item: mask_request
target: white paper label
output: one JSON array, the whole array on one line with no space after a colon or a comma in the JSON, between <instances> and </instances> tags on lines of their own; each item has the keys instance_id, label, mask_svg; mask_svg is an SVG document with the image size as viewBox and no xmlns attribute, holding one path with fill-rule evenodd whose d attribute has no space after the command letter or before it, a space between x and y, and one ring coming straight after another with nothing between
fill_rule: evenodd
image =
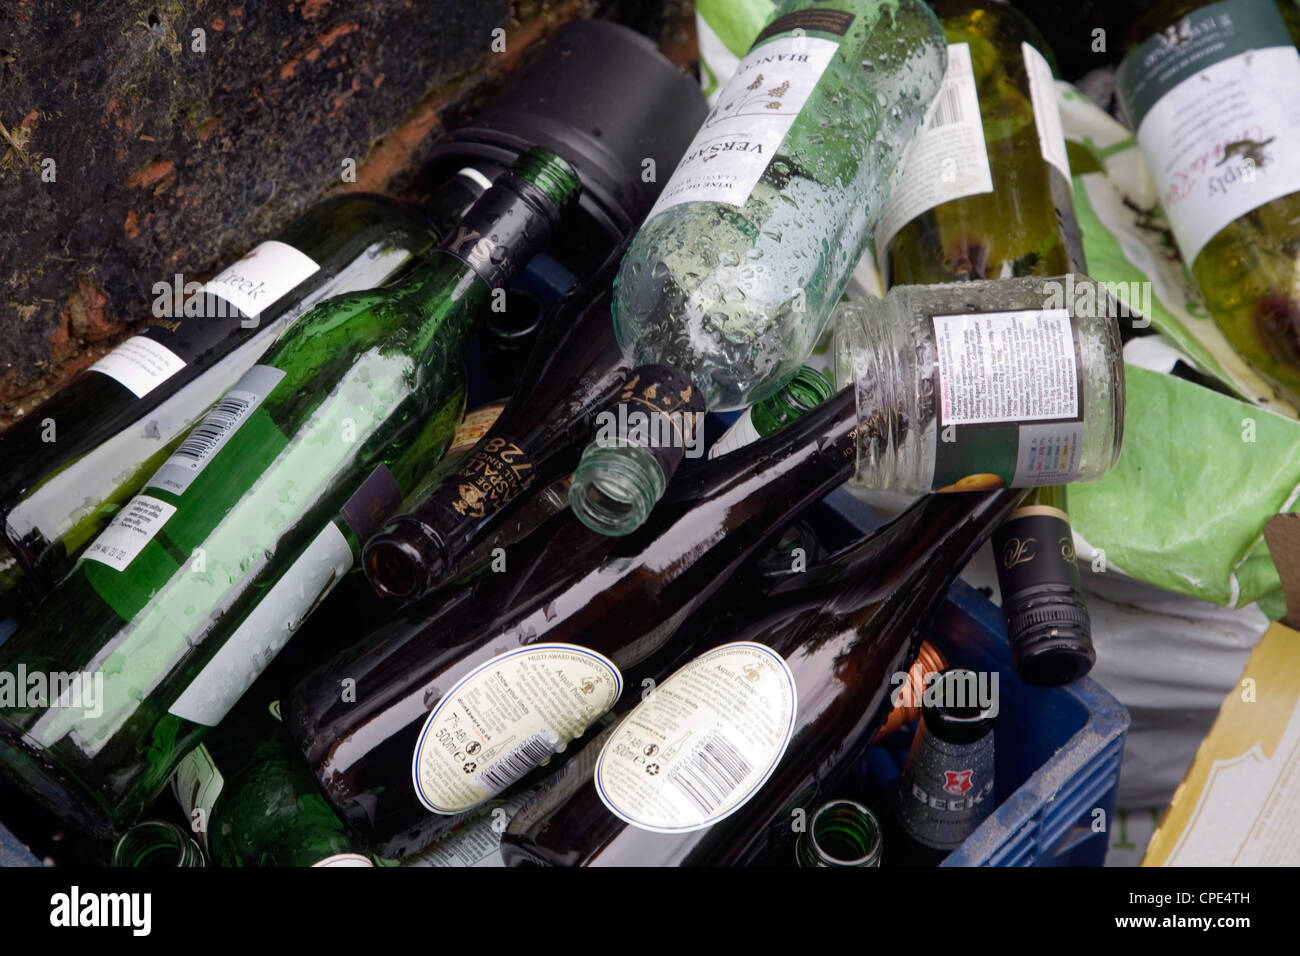
<instances>
[{"instance_id":1,"label":"white paper label","mask_svg":"<svg viewBox=\"0 0 1300 956\"><path fill-rule=\"evenodd\" d=\"M235 632L209 661L169 709L170 713L191 722L211 726L218 724L289 639L308 615L352 566L353 554L347 539L334 523L330 522L265 594Z\"/></svg>"},{"instance_id":2,"label":"white paper label","mask_svg":"<svg viewBox=\"0 0 1300 956\"><path fill-rule=\"evenodd\" d=\"M1075 418L1079 414L1076 354L1069 313L1065 308L941 316L933 316L939 379L941 426Z\"/></svg>"},{"instance_id":3,"label":"white paper label","mask_svg":"<svg viewBox=\"0 0 1300 956\"><path fill-rule=\"evenodd\" d=\"M132 498L113 518L109 524L87 548L84 554L85 559L108 565L118 571L123 571L177 510L176 506L150 495L140 494Z\"/></svg>"},{"instance_id":4,"label":"white paper label","mask_svg":"<svg viewBox=\"0 0 1300 956\"><path fill-rule=\"evenodd\" d=\"M1033 112L1043 159L1059 171L1072 191L1073 187L1055 83L1050 66L1041 53L1028 43L1022 41L1022 50L1029 82Z\"/></svg>"},{"instance_id":5,"label":"white paper label","mask_svg":"<svg viewBox=\"0 0 1300 956\"><path fill-rule=\"evenodd\" d=\"M110 376L138 397L143 397L186 365L186 362L166 347L145 336L137 335L127 339L87 369Z\"/></svg>"},{"instance_id":6,"label":"white paper label","mask_svg":"<svg viewBox=\"0 0 1300 956\"><path fill-rule=\"evenodd\" d=\"M736 450L758 440L761 436L753 424L750 408L746 408L737 419L711 447L707 455L710 460Z\"/></svg>"},{"instance_id":7,"label":"white paper label","mask_svg":"<svg viewBox=\"0 0 1300 956\"><path fill-rule=\"evenodd\" d=\"M429 714L416 745L412 763L412 784L420 802L433 813L456 814L472 808L495 796L579 736L616 702L622 690L622 675L611 661L587 648L558 643L530 645L486 661L450 689Z\"/></svg>"},{"instance_id":8,"label":"white paper label","mask_svg":"<svg viewBox=\"0 0 1300 956\"><path fill-rule=\"evenodd\" d=\"M173 453L146 483L146 487L158 488L179 495L184 493L201 472L285 375L283 370L257 364L251 368L205 415Z\"/></svg>"},{"instance_id":9,"label":"white paper label","mask_svg":"<svg viewBox=\"0 0 1300 956\"><path fill-rule=\"evenodd\" d=\"M332 855L312 864L312 868L319 867L374 867L373 861L364 855L357 853L342 853Z\"/></svg>"},{"instance_id":10,"label":"white paper label","mask_svg":"<svg viewBox=\"0 0 1300 956\"><path fill-rule=\"evenodd\" d=\"M318 264L302 252L287 244L276 240L270 240L262 243L208 281L203 287L204 291L220 297L238 308L250 321L243 323L244 327L254 328L260 320L260 313L320 269Z\"/></svg>"},{"instance_id":11,"label":"white paper label","mask_svg":"<svg viewBox=\"0 0 1300 956\"><path fill-rule=\"evenodd\" d=\"M1300 189L1300 94L1300 55L1293 46L1256 49L1218 62L1178 84L1152 107L1142 121L1137 136L1185 263L1191 265L1209 240L1232 221L1266 203Z\"/></svg>"},{"instance_id":12,"label":"white paper label","mask_svg":"<svg viewBox=\"0 0 1300 956\"><path fill-rule=\"evenodd\" d=\"M918 216L944 203L969 196L993 192L993 186L969 45L958 43L948 45L948 67L940 90L927 112L920 130L898 168L897 178L891 188L876 231L877 255L883 261L889 244L900 229Z\"/></svg>"},{"instance_id":13,"label":"white paper label","mask_svg":"<svg viewBox=\"0 0 1300 956\"><path fill-rule=\"evenodd\" d=\"M680 203L708 201L743 207L839 47L833 40L803 36L776 37L749 52L730 79L667 183L646 220Z\"/></svg>"},{"instance_id":14,"label":"white paper label","mask_svg":"<svg viewBox=\"0 0 1300 956\"><path fill-rule=\"evenodd\" d=\"M182 759L173 774L172 787L174 795L190 822L191 829L197 832L206 850L208 842L208 831L215 803L224 785L224 779L206 747L202 743Z\"/></svg>"},{"instance_id":15,"label":"white paper label","mask_svg":"<svg viewBox=\"0 0 1300 956\"><path fill-rule=\"evenodd\" d=\"M766 781L779 763L793 734L797 702L795 679L782 657L764 644L740 642L720 646L679 669L628 715L605 744L597 760L594 781L601 800L614 815L639 828L662 833L684 832L709 827L739 809Z\"/></svg>"}]
</instances>

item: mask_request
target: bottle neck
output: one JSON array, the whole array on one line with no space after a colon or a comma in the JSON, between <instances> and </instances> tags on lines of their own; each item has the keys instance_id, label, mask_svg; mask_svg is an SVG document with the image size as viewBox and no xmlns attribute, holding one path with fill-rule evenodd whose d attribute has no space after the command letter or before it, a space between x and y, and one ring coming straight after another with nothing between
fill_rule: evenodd
<instances>
[{"instance_id":1,"label":"bottle neck","mask_svg":"<svg viewBox=\"0 0 1300 956\"><path fill-rule=\"evenodd\" d=\"M114 847L112 861L113 867L151 867L162 868L177 867L182 868L205 867L205 861L201 850L190 834L170 822L160 821L146 821L133 827L125 833Z\"/></svg>"}]
</instances>

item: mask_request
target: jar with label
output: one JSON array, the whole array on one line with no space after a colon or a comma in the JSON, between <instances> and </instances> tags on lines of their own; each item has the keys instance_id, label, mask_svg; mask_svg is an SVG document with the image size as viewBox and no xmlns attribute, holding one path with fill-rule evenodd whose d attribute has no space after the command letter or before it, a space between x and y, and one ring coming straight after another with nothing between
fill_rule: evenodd
<instances>
[{"instance_id":1,"label":"jar with label","mask_svg":"<svg viewBox=\"0 0 1300 956\"><path fill-rule=\"evenodd\" d=\"M1134 21L1126 41L1127 54L1117 74L1118 93L1131 122L1183 260L1195 278L1211 315L1232 346L1272 385L1279 396L1300 408L1300 182L1300 101L1295 94L1300 87L1300 7L1271 0L1223 0L1214 4L1189 0L1163 0Z\"/></svg>"},{"instance_id":2,"label":"jar with label","mask_svg":"<svg viewBox=\"0 0 1300 956\"><path fill-rule=\"evenodd\" d=\"M1123 431L1124 375L1116 316L1120 306L1101 285L1086 276L1071 274L1059 277L992 280L941 285L895 287L884 299L837 306L835 341L837 383L853 382L859 414L855 484L910 494L1052 485L1091 480L1104 475L1119 458Z\"/></svg>"}]
</instances>

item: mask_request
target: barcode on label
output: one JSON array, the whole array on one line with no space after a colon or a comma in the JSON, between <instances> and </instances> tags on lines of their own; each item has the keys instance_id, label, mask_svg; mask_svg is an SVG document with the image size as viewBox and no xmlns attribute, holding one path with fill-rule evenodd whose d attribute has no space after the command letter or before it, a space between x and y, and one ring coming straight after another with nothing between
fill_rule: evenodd
<instances>
[{"instance_id":1,"label":"barcode on label","mask_svg":"<svg viewBox=\"0 0 1300 956\"><path fill-rule=\"evenodd\" d=\"M752 769L751 765L730 740L714 731L698 744L689 756L672 768L666 778L705 815L710 814L740 786Z\"/></svg>"},{"instance_id":2,"label":"barcode on label","mask_svg":"<svg viewBox=\"0 0 1300 956\"><path fill-rule=\"evenodd\" d=\"M251 397L247 398L228 395L213 406L204 418L174 452L172 458L175 463L188 462L192 468L197 468L216 451L224 439L247 415L252 405Z\"/></svg>"},{"instance_id":3,"label":"barcode on label","mask_svg":"<svg viewBox=\"0 0 1300 956\"><path fill-rule=\"evenodd\" d=\"M547 728L531 735L511 751L488 766L479 775L479 784L491 793L499 793L554 754L558 738Z\"/></svg>"},{"instance_id":4,"label":"barcode on label","mask_svg":"<svg viewBox=\"0 0 1300 956\"><path fill-rule=\"evenodd\" d=\"M927 129L931 129L962 122L964 118L958 87L949 85L942 88L935 101L935 105Z\"/></svg>"}]
</instances>

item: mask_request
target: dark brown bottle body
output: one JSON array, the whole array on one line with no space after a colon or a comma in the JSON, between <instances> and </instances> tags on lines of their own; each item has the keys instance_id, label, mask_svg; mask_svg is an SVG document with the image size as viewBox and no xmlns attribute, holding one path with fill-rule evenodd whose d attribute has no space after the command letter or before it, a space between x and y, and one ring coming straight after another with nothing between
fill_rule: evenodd
<instances>
[{"instance_id":1,"label":"dark brown bottle body","mask_svg":"<svg viewBox=\"0 0 1300 956\"><path fill-rule=\"evenodd\" d=\"M379 594L401 600L418 599L455 573L462 559L506 522L526 501L556 479L571 473L592 430L595 415L615 397L629 370L614 337L609 310L609 285L621 256L622 246L589 278L572 291L540 330L538 346L512 398L479 444L452 468L440 469L425 485L414 506L389 520L365 545L362 565Z\"/></svg>"},{"instance_id":2,"label":"dark brown bottle body","mask_svg":"<svg viewBox=\"0 0 1300 956\"><path fill-rule=\"evenodd\" d=\"M705 828L676 833L655 832L627 823L606 806L591 775L570 774L521 813L504 836L503 851L507 864L532 863L571 866L622 865L652 866L744 864L758 855L771 828L790 820L793 809L811 810L810 796L869 740L890 709L891 676L907 671L921 640L919 629L937 607L957 573L1023 494L1016 490L980 494L927 496L863 543L839 553L820 568L790 578L741 621L740 615L720 621L699 649L743 640L769 646L786 660L797 691L792 736L772 775L734 812ZM573 759L595 764L586 751Z\"/></svg>"},{"instance_id":3,"label":"dark brown bottle body","mask_svg":"<svg viewBox=\"0 0 1300 956\"><path fill-rule=\"evenodd\" d=\"M558 515L506 553L506 573L488 572L408 606L396 619L300 682L285 704L285 720L335 809L384 856L395 857L419 850L456 822L456 816L429 812L416 795L412 780L414 756L428 717L449 690L479 666L521 648L561 643L596 652L624 675L664 647L683 621L762 545L800 511L846 479L853 464L855 416L851 392L845 391L789 429L681 477L651 523L633 535L617 539L590 532L569 514ZM346 678L355 681L354 701L344 700L339 688Z\"/></svg>"}]
</instances>

